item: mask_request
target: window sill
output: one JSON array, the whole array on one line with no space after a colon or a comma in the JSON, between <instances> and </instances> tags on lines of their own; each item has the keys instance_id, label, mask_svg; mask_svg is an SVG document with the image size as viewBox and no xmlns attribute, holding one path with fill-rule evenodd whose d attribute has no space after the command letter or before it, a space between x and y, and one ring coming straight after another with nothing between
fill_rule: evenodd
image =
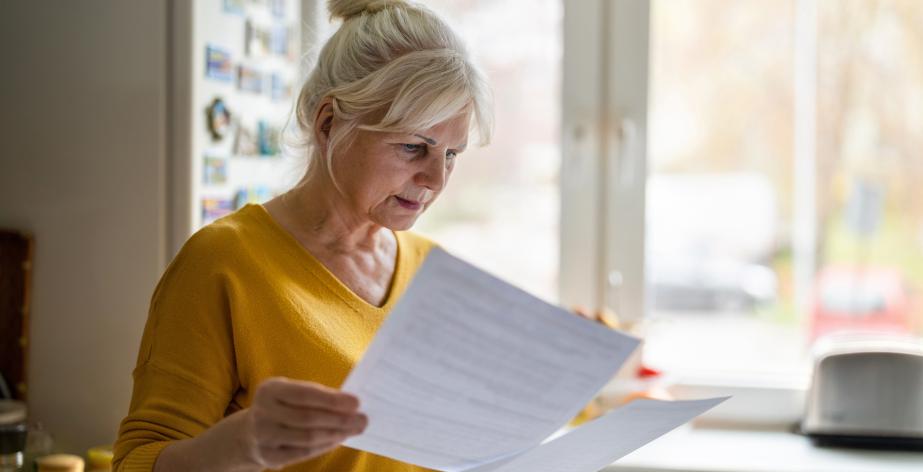
<instances>
[{"instance_id":1,"label":"window sill","mask_svg":"<svg viewBox=\"0 0 923 472\"><path fill-rule=\"evenodd\" d=\"M788 431L801 420L804 412L809 380L804 376L773 375L763 374L756 376L691 375L686 374L668 383L666 389L674 399L692 399L722 396L732 396L729 400L699 417L694 422L698 426L723 428L724 427L765 430Z\"/></svg>"},{"instance_id":2,"label":"window sill","mask_svg":"<svg viewBox=\"0 0 923 472\"><path fill-rule=\"evenodd\" d=\"M901 472L918 471L923 460L923 453L819 448L813 446L808 438L790 432L780 431L740 430L684 426L637 450L606 468L603 472L790 472Z\"/></svg>"}]
</instances>

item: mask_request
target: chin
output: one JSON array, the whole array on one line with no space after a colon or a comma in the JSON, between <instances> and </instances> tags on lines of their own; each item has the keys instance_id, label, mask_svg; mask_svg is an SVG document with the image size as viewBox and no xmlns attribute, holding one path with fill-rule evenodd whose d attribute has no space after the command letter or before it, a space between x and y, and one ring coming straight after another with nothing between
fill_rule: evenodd
<instances>
[{"instance_id":1,"label":"chin","mask_svg":"<svg viewBox=\"0 0 923 472\"><path fill-rule=\"evenodd\" d=\"M416 222L416 218L405 221L397 222L394 224L388 225L388 228L395 231L403 231L410 230Z\"/></svg>"},{"instance_id":2,"label":"chin","mask_svg":"<svg viewBox=\"0 0 923 472\"><path fill-rule=\"evenodd\" d=\"M383 221L376 222L381 226L389 229L395 231L405 231L411 229L415 223L418 215L410 218L406 217L398 218L389 218Z\"/></svg>"}]
</instances>

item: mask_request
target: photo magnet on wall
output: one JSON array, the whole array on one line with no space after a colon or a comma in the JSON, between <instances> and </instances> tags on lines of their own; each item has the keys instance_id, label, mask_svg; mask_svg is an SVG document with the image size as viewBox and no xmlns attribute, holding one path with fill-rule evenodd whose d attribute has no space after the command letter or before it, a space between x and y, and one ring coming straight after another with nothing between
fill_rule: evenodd
<instances>
[{"instance_id":1,"label":"photo magnet on wall","mask_svg":"<svg viewBox=\"0 0 923 472\"><path fill-rule=\"evenodd\" d=\"M288 56L290 43L289 38L290 36L288 27L283 25L275 25L271 28L270 37L270 49L272 53L281 56Z\"/></svg>"},{"instance_id":2,"label":"photo magnet on wall","mask_svg":"<svg viewBox=\"0 0 923 472\"><path fill-rule=\"evenodd\" d=\"M254 156L258 155L259 151L256 138L256 134L251 128L241 123L236 127L236 133L232 149L235 156Z\"/></svg>"},{"instance_id":3,"label":"photo magnet on wall","mask_svg":"<svg viewBox=\"0 0 923 472\"><path fill-rule=\"evenodd\" d=\"M271 99L274 101L285 101L289 99L291 95L291 84L279 74L273 73L271 76Z\"/></svg>"},{"instance_id":4,"label":"photo magnet on wall","mask_svg":"<svg viewBox=\"0 0 923 472\"><path fill-rule=\"evenodd\" d=\"M223 9L225 13L237 15L243 15L245 7L245 0L223 0Z\"/></svg>"},{"instance_id":5,"label":"photo magnet on wall","mask_svg":"<svg viewBox=\"0 0 923 472\"><path fill-rule=\"evenodd\" d=\"M278 155L280 151L279 130L268 123L268 122L262 120L258 122L258 143L260 155L267 156L273 156Z\"/></svg>"},{"instance_id":6,"label":"photo magnet on wall","mask_svg":"<svg viewBox=\"0 0 923 472\"><path fill-rule=\"evenodd\" d=\"M203 224L208 224L216 219L231 213L235 209L233 200L225 198L209 197L203 197L201 202L202 204L202 214Z\"/></svg>"},{"instance_id":7,"label":"photo magnet on wall","mask_svg":"<svg viewBox=\"0 0 923 472\"><path fill-rule=\"evenodd\" d=\"M263 92L263 77L261 72L248 66L240 65L238 68L238 87L240 90L259 94Z\"/></svg>"},{"instance_id":8,"label":"photo magnet on wall","mask_svg":"<svg viewBox=\"0 0 923 472\"><path fill-rule=\"evenodd\" d=\"M203 179L203 183L207 185L219 185L227 183L227 175L228 159L223 156L212 156L206 155L204 158Z\"/></svg>"},{"instance_id":9,"label":"photo magnet on wall","mask_svg":"<svg viewBox=\"0 0 923 472\"><path fill-rule=\"evenodd\" d=\"M206 77L224 81L231 81L233 78L233 67L230 53L226 50L209 45L206 45Z\"/></svg>"},{"instance_id":10,"label":"photo magnet on wall","mask_svg":"<svg viewBox=\"0 0 923 472\"><path fill-rule=\"evenodd\" d=\"M230 130L231 124L231 114L224 102L220 97L215 97L206 110L206 121L209 133L213 141L219 141L224 138Z\"/></svg>"},{"instance_id":11,"label":"photo magnet on wall","mask_svg":"<svg viewBox=\"0 0 923 472\"><path fill-rule=\"evenodd\" d=\"M261 185L240 188L235 194L233 205L234 205L234 209L238 209L249 203L262 203L270 199L275 195L273 193L268 187Z\"/></svg>"},{"instance_id":12,"label":"photo magnet on wall","mask_svg":"<svg viewBox=\"0 0 923 472\"><path fill-rule=\"evenodd\" d=\"M248 18L245 23L245 39L244 43L245 51L245 55L249 57L262 57L267 55L270 49L270 44L271 40L269 31L264 27L258 24L252 19Z\"/></svg>"},{"instance_id":13,"label":"photo magnet on wall","mask_svg":"<svg viewBox=\"0 0 923 472\"><path fill-rule=\"evenodd\" d=\"M285 14L285 0L270 0L270 8L273 15L277 18L284 18Z\"/></svg>"}]
</instances>

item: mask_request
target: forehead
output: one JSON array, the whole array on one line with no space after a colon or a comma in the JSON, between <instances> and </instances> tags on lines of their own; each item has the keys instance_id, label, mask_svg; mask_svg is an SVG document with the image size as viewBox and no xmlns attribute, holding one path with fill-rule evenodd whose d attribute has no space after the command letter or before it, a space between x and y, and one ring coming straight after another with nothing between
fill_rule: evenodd
<instances>
[{"instance_id":1,"label":"forehead","mask_svg":"<svg viewBox=\"0 0 923 472\"><path fill-rule=\"evenodd\" d=\"M467 140L470 123L470 114L461 114L425 130L420 130L419 134L434 139L440 144L454 145L455 144L464 144Z\"/></svg>"},{"instance_id":2,"label":"forehead","mask_svg":"<svg viewBox=\"0 0 923 472\"><path fill-rule=\"evenodd\" d=\"M414 136L423 137L435 141L438 145L452 147L463 146L467 144L468 135L470 124L470 115L464 114L456 116L431 127L426 129L415 130L410 133L386 133L386 137L405 139L409 136Z\"/></svg>"}]
</instances>

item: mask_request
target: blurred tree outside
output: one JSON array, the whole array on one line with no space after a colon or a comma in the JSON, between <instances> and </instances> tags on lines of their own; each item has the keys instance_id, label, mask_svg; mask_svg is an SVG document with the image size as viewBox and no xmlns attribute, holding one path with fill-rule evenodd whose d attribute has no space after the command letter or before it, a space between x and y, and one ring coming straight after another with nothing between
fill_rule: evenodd
<instances>
[{"instance_id":1,"label":"blurred tree outside","mask_svg":"<svg viewBox=\"0 0 923 472\"><path fill-rule=\"evenodd\" d=\"M923 2L912 0L818 0L817 77L817 269L834 263L894 267L919 291L923 284L923 202L914 199L914 186L923 173L923 76ZM777 244L770 262L779 277L779 302L766 311L779 321L800 319L792 313L791 228L793 217L793 151L794 3L759 0L672 0L653 3L650 163L652 174L721 174L739 172L761 173L771 180L779 200ZM858 237L844 222L845 209L859 182L872 182L883 191L881 222L874 234ZM862 260L857 259L856 245L867 245ZM918 306L915 317L923 318Z\"/></svg>"},{"instance_id":2,"label":"blurred tree outside","mask_svg":"<svg viewBox=\"0 0 923 472\"><path fill-rule=\"evenodd\" d=\"M645 359L651 365L671 371L752 375L756 372L807 375L808 330L814 311L799 313L795 307L793 234L795 221L794 129L796 0L658 0L651 3L651 73L648 146L650 182L676 181L677 175L717 182L716 176L763 176L774 190L777 211L765 213L775 234L765 256L751 262L771 267L777 278L776 301L733 313L654 310L648 326ZM902 277L911 298L910 316L916 333L923 335L923 202L914 190L923 177L923 30L923 2L915 0L816 0L816 147L815 152L816 274L828 268L844 268L860 275L864 269L889 271ZM677 207L666 211L670 218L698 218L707 226L727 218L728 203L719 200L710 210L701 208L701 196L684 199L671 195ZM648 185L648 221L662 221L664 204ZM695 288L708 283L708 272L698 271L686 285ZM648 226L648 257L664 235L653 233ZM715 256L733 254L733 248L705 244ZM667 231L666 239L688 240L693 234ZM658 274L648 271L649 282L656 285ZM799 289L818 290L818 283Z\"/></svg>"}]
</instances>

